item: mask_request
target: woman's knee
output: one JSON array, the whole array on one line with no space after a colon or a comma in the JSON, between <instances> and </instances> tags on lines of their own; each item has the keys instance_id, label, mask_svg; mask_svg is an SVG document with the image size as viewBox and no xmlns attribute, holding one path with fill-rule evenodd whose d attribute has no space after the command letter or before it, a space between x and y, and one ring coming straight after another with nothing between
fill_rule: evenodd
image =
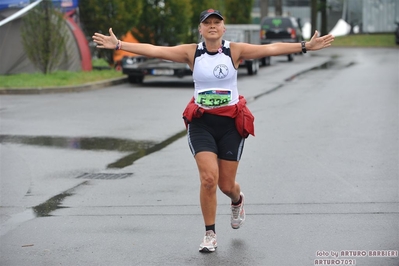
<instances>
[{"instance_id":1,"label":"woman's knee","mask_svg":"<svg viewBox=\"0 0 399 266\"><path fill-rule=\"evenodd\" d=\"M216 190L218 182L217 179L217 175L210 173L201 173L201 186L205 188L207 190Z\"/></svg>"},{"instance_id":2,"label":"woman's knee","mask_svg":"<svg viewBox=\"0 0 399 266\"><path fill-rule=\"evenodd\" d=\"M211 152L199 152L195 157L197 164L199 172L201 184L201 186L208 190L215 190L216 192L217 184L218 184L219 172L217 158L216 154Z\"/></svg>"}]
</instances>

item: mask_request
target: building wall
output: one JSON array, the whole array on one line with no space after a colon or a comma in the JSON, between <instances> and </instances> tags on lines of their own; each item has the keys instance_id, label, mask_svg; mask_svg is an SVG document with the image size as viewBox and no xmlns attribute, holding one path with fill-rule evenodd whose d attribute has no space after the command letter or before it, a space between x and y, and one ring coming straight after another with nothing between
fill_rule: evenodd
<instances>
[{"instance_id":1,"label":"building wall","mask_svg":"<svg viewBox=\"0 0 399 266\"><path fill-rule=\"evenodd\" d=\"M362 28L363 32L367 33L386 32L394 32L396 27L395 21L399 21L399 1L395 0L363 0L363 18L362 22L363 22Z\"/></svg>"},{"instance_id":2,"label":"building wall","mask_svg":"<svg viewBox=\"0 0 399 266\"><path fill-rule=\"evenodd\" d=\"M341 18L351 25L354 26L358 25L361 32L370 33L393 32L396 27L395 21L399 21L399 0L327 0L328 7L328 16L327 27L329 32ZM310 22L311 12L310 6L311 0L282 0L283 6L283 14L287 16L292 16L300 18L302 23ZM252 14L254 23L256 24L260 22L260 0L255 0ZM275 0L268 0L269 8L269 16L274 16L274 4ZM318 14L318 23L317 28L320 28L320 14Z\"/></svg>"}]
</instances>

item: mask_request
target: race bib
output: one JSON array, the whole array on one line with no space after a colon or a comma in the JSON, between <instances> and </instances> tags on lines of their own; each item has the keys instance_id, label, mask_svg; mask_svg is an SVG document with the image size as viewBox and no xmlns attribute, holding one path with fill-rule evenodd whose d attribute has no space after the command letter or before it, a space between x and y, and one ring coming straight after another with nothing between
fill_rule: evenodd
<instances>
[{"instance_id":1,"label":"race bib","mask_svg":"<svg viewBox=\"0 0 399 266\"><path fill-rule=\"evenodd\" d=\"M230 103L231 99L231 90L219 89L205 89L207 90L202 90L198 92L197 98L196 100L197 104L207 107L216 107L220 106L227 105Z\"/></svg>"}]
</instances>

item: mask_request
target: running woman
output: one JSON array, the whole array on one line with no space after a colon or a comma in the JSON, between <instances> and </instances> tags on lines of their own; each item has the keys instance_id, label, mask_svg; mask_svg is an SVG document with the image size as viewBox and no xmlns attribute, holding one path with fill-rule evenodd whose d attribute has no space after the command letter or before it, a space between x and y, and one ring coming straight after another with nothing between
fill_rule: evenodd
<instances>
[{"instance_id":1,"label":"running woman","mask_svg":"<svg viewBox=\"0 0 399 266\"><path fill-rule=\"evenodd\" d=\"M334 39L333 35L318 36L317 30L310 41L298 43L276 43L265 45L257 45L245 43L237 43L223 40L223 35L225 31L224 18L218 10L209 9L200 13L198 30L204 40L200 43L184 44L170 47L139 43L129 43L118 40L110 27L108 36L98 33L94 34L93 39L98 48L109 49L119 49L148 57L164 59L188 64L193 73L194 87L193 96L183 113L183 118L187 129L188 143L198 168L200 181L200 202L205 228L205 234L199 248L199 252L214 252L217 247L217 240L215 226L217 203L217 187L231 199L231 227L238 230L245 222L245 198L240 186L236 181L236 173L243 150L245 140L250 134L254 136L254 118L247 107L245 98L238 93L237 82L237 70L241 60L253 59L302 52L319 50L330 46Z\"/></svg>"}]
</instances>

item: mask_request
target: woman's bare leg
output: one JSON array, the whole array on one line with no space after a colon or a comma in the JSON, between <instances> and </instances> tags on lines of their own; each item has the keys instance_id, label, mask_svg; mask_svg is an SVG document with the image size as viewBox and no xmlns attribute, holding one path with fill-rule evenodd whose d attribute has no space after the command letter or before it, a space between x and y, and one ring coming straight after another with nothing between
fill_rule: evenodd
<instances>
[{"instance_id":1,"label":"woman's bare leg","mask_svg":"<svg viewBox=\"0 0 399 266\"><path fill-rule=\"evenodd\" d=\"M205 225L214 225L216 220L217 200L217 190L219 175L219 168L217 156L214 152L200 152L194 156L195 158L199 172L200 178L200 200L201 208Z\"/></svg>"},{"instance_id":2,"label":"woman's bare leg","mask_svg":"<svg viewBox=\"0 0 399 266\"><path fill-rule=\"evenodd\" d=\"M221 191L230 198L232 202L236 202L239 201L240 197L240 186L235 180L239 162L235 161L219 160L219 178L218 185Z\"/></svg>"}]
</instances>

